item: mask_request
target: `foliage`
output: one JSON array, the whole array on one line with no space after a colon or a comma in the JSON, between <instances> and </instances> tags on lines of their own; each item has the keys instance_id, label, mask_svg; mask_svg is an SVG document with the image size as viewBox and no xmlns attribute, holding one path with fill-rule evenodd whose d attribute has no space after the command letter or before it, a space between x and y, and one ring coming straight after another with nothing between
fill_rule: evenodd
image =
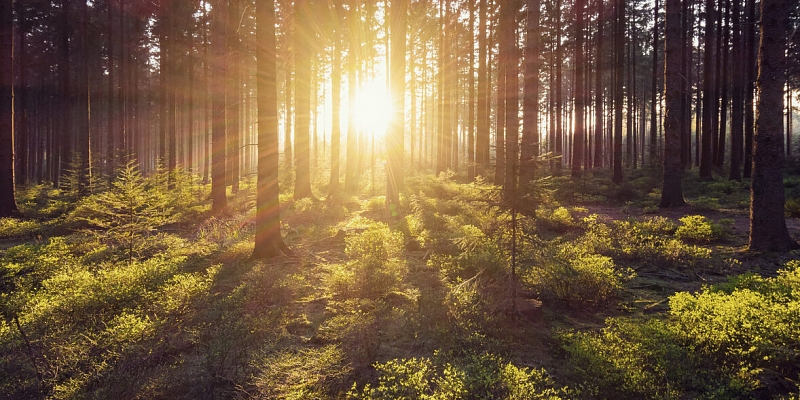
<instances>
[{"instance_id":1,"label":"foliage","mask_svg":"<svg viewBox=\"0 0 800 400\"><path fill-rule=\"evenodd\" d=\"M347 237L345 253L350 261L342 265L332 265L329 279L329 285L334 292L346 296L355 296L369 298L376 298L384 295L398 288L405 274L406 265L402 257L404 249L404 238L401 232L391 230L385 223L373 223L362 232Z\"/></svg>"},{"instance_id":2,"label":"foliage","mask_svg":"<svg viewBox=\"0 0 800 400\"><path fill-rule=\"evenodd\" d=\"M135 163L131 161L119 170L110 190L88 197L76 211L75 218L86 222L95 229L90 231L101 240L121 248L129 262L147 248L151 244L147 239L155 232L157 228L175 221L173 209L159 184L158 179L146 180L138 170Z\"/></svg>"},{"instance_id":3,"label":"foliage","mask_svg":"<svg viewBox=\"0 0 800 400\"><path fill-rule=\"evenodd\" d=\"M725 238L729 235L729 231L734 221L727 219L722 219L717 223L711 222L707 217L699 215L691 215L680 218L681 224L674 233L676 237L686 242L707 243Z\"/></svg>"},{"instance_id":4,"label":"foliage","mask_svg":"<svg viewBox=\"0 0 800 400\"><path fill-rule=\"evenodd\" d=\"M556 253L539 259L536 264L524 277L528 283L541 293L553 296L570 304L595 305L602 305L617 297L622 289L625 282L632 278L635 274L632 270L616 267L614 262L610 257L583 252L570 245L564 245L557 248Z\"/></svg>"},{"instance_id":5,"label":"foliage","mask_svg":"<svg viewBox=\"0 0 800 400\"><path fill-rule=\"evenodd\" d=\"M351 399L462 399L545 399L554 400L568 397L572 392L566 388L557 388L553 380L544 369L520 368L493 354L469 354L459 358L446 357L437 352L432 359L427 357L390 360L384 363L374 365L379 374L376 386L367 383L360 392L355 384L347 396Z\"/></svg>"}]
</instances>

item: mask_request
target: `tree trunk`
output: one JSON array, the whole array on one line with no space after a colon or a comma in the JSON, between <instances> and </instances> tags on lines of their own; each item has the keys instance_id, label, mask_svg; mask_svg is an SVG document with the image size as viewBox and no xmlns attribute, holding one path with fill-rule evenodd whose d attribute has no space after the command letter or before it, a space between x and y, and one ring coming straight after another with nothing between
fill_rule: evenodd
<instances>
[{"instance_id":1,"label":"tree trunk","mask_svg":"<svg viewBox=\"0 0 800 400\"><path fill-rule=\"evenodd\" d=\"M728 91L730 83L729 79L729 64L728 60L729 56L730 28L729 24L730 16L730 0L725 0L724 26L721 26L723 30L721 42L722 46L720 50L721 54L720 69L719 84L721 92L719 133L718 134L717 151L714 156L715 160L715 167L721 170L723 166L725 157L725 146L727 130L727 121Z\"/></svg>"},{"instance_id":2,"label":"tree trunk","mask_svg":"<svg viewBox=\"0 0 800 400\"><path fill-rule=\"evenodd\" d=\"M658 36L659 38L658 24L659 1L655 0L653 11L654 18L653 35L653 66L651 84L650 122L649 155L649 161L651 165L655 165L657 157L657 119L656 110L658 91L657 79L659 74L658 55Z\"/></svg>"},{"instance_id":3,"label":"tree trunk","mask_svg":"<svg viewBox=\"0 0 800 400\"><path fill-rule=\"evenodd\" d=\"M716 51L715 46L716 41L714 30L714 7L715 1L711 0L706 0L706 19L705 38L704 69L704 86L703 97L704 95L702 130L702 145L700 164L700 177L704 179L711 179L713 134L715 123L713 116L716 108L713 104L717 102L715 85L716 77L715 73L716 71L714 57Z\"/></svg>"},{"instance_id":4,"label":"tree trunk","mask_svg":"<svg viewBox=\"0 0 800 400\"><path fill-rule=\"evenodd\" d=\"M340 187L340 166L341 132L340 122L341 100L341 38L343 25L337 22L333 34L333 38L331 83L332 87L331 91L332 117L331 144L331 170L328 191L328 197L333 198L338 194ZM336 3L333 10L337 16L337 21L341 14L340 5Z\"/></svg>"},{"instance_id":5,"label":"tree trunk","mask_svg":"<svg viewBox=\"0 0 800 400\"><path fill-rule=\"evenodd\" d=\"M603 91L604 87L603 83L604 57L603 51L605 18L604 20L604 0L597 0L598 15L596 71L595 84L595 116L594 127L595 133L594 148L594 162L593 164L595 168L602 168L603 164L603 154L604 144L603 135Z\"/></svg>"},{"instance_id":6,"label":"tree trunk","mask_svg":"<svg viewBox=\"0 0 800 400\"><path fill-rule=\"evenodd\" d=\"M683 48L684 42L680 40L681 34L681 0L666 0L665 37L665 100L666 104L664 128L665 132L662 197L659 207L679 207L685 204L682 191L683 164L681 158L681 124L684 118L683 114L684 110L681 104L682 93L685 87L682 76L682 56L685 52Z\"/></svg>"},{"instance_id":7,"label":"tree trunk","mask_svg":"<svg viewBox=\"0 0 800 400\"><path fill-rule=\"evenodd\" d=\"M743 139L744 133L743 129L744 103L743 95L744 87L742 80L745 63L741 62L742 58L741 26L740 22L741 6L741 0L733 0L732 7L732 26L733 30L732 45L732 57L734 61L731 66L732 99L731 110L731 156L729 180L741 181L741 168L743 156Z\"/></svg>"},{"instance_id":8,"label":"tree trunk","mask_svg":"<svg viewBox=\"0 0 800 400\"><path fill-rule=\"evenodd\" d=\"M478 61L479 65L478 74L477 99L477 121L476 144L476 159L477 163L481 168L481 173L485 174L490 165L490 137L489 98L490 94L488 84L489 66L487 62L487 58L488 48L486 35L487 15L487 0L480 0L479 9L480 19L478 32L478 40L479 54Z\"/></svg>"},{"instance_id":9,"label":"tree trunk","mask_svg":"<svg viewBox=\"0 0 800 400\"><path fill-rule=\"evenodd\" d=\"M278 140L277 80L274 0L262 0L256 4L256 31L258 47L257 52L257 74L258 142L258 171L256 209L256 227L255 244L252 258L257 259L269 258L289 251L281 238L280 227L278 172L279 168Z\"/></svg>"},{"instance_id":10,"label":"tree trunk","mask_svg":"<svg viewBox=\"0 0 800 400\"><path fill-rule=\"evenodd\" d=\"M555 169L554 174L559 175L564 162L563 141L563 111L562 80L563 46L561 43L561 29L562 25L561 6L561 0L556 0L555 7L556 5L556 61L556 72L555 113L555 141L554 146L555 150L554 155L556 158L554 163Z\"/></svg>"},{"instance_id":11,"label":"tree trunk","mask_svg":"<svg viewBox=\"0 0 800 400\"><path fill-rule=\"evenodd\" d=\"M15 200L14 142L14 122L13 60L14 54L13 13L13 2L9 0L1 0L0 5L0 217L7 217L15 215L19 212Z\"/></svg>"},{"instance_id":12,"label":"tree trunk","mask_svg":"<svg viewBox=\"0 0 800 400\"><path fill-rule=\"evenodd\" d=\"M310 0L297 0L296 5L296 12L297 24L294 31L295 68L296 74L295 84L296 90L295 123L295 176L294 199L313 197L310 178L310 136L311 72L312 68L311 41L309 37L312 33L310 10Z\"/></svg>"},{"instance_id":13,"label":"tree trunk","mask_svg":"<svg viewBox=\"0 0 800 400\"><path fill-rule=\"evenodd\" d=\"M517 166L519 154L519 121L518 114L519 110L518 87L518 55L516 31L516 14L518 9L516 0L506 0L501 6L501 24L504 31L500 44L505 48L505 55L504 66L506 70L505 77L506 81L504 86L505 108L506 113L505 122L505 135L506 155L504 189L504 196L507 201L513 201L516 197L518 171Z\"/></svg>"},{"instance_id":14,"label":"tree trunk","mask_svg":"<svg viewBox=\"0 0 800 400\"><path fill-rule=\"evenodd\" d=\"M213 59L211 79L212 93L212 129L211 170L212 188L211 186L212 209L215 213L223 212L227 207L226 188L226 169L225 156L226 132L225 109L226 101L227 49L226 42L227 0L217 0L213 10L211 32Z\"/></svg>"},{"instance_id":15,"label":"tree trunk","mask_svg":"<svg viewBox=\"0 0 800 400\"><path fill-rule=\"evenodd\" d=\"M624 68L625 52L624 54L625 32L625 0L616 0L615 39L615 55L616 59L614 101L614 124L613 178L613 182L617 184L621 184L623 179L622 164L622 128L623 82L622 72Z\"/></svg>"},{"instance_id":16,"label":"tree trunk","mask_svg":"<svg viewBox=\"0 0 800 400\"><path fill-rule=\"evenodd\" d=\"M782 119L786 40L788 20L792 5L789 0L761 0L761 39L759 49L759 72L757 84L759 93L756 108L756 129L754 138L753 161L753 175L751 183L750 224L749 251L774 251L783 252L800 247L796 241L789 235L786 225L784 209L783 163L784 159L783 124Z\"/></svg>"},{"instance_id":17,"label":"tree trunk","mask_svg":"<svg viewBox=\"0 0 800 400\"><path fill-rule=\"evenodd\" d=\"M540 136L538 124L539 114L539 75L541 67L541 55L542 51L540 25L540 0L527 0L526 28L527 32L524 57L525 65L523 111L523 129L520 153L520 163L519 178L521 186L528 185L536 176L537 159L539 155L539 148Z\"/></svg>"},{"instance_id":18,"label":"tree trunk","mask_svg":"<svg viewBox=\"0 0 800 400\"><path fill-rule=\"evenodd\" d=\"M586 97L584 91L584 55L583 46L585 25L584 18L585 0L576 0L574 5L577 22L575 26L575 40L574 49L575 71L575 91L574 95L575 109L575 125L573 140L573 147L571 169L571 175L573 179L581 177L582 172L581 168L584 155L585 122L584 118L586 103Z\"/></svg>"},{"instance_id":19,"label":"tree trunk","mask_svg":"<svg viewBox=\"0 0 800 400\"><path fill-rule=\"evenodd\" d=\"M392 94L393 112L387 137L387 150L388 156L386 204L387 213L390 218L398 218L400 214L400 206L399 193L402 186L403 178L404 131L405 119L404 107L405 103L405 78L406 28L407 12L408 4L407 0L392 0L389 15L391 26L390 37L391 41L390 54L390 90Z\"/></svg>"},{"instance_id":20,"label":"tree trunk","mask_svg":"<svg viewBox=\"0 0 800 400\"><path fill-rule=\"evenodd\" d=\"M745 25L745 41L746 41L743 61L745 68L745 109L744 154L743 177L750 178L752 170L752 157L754 130L755 126L754 97L756 74L757 69L756 58L757 60L756 50L757 44L755 32L756 19L755 4L755 0L746 0L746 8L747 22Z\"/></svg>"}]
</instances>

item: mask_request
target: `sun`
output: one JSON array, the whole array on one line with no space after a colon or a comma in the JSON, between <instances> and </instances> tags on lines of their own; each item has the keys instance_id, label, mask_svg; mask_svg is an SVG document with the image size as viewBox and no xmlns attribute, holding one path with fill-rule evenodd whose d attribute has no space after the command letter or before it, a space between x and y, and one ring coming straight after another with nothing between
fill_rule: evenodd
<instances>
[{"instance_id":1,"label":"sun","mask_svg":"<svg viewBox=\"0 0 800 400\"><path fill-rule=\"evenodd\" d=\"M393 116L393 109L392 100L385 84L378 80L373 80L362 84L355 94L353 113L354 123L359 130L372 135L380 135L385 133Z\"/></svg>"}]
</instances>

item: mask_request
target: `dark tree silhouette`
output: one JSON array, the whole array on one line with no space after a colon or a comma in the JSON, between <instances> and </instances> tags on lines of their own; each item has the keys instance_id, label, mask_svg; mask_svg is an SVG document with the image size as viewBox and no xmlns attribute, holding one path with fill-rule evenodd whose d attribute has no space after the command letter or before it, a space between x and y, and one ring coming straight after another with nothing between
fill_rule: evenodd
<instances>
[{"instance_id":1,"label":"dark tree silhouette","mask_svg":"<svg viewBox=\"0 0 800 400\"><path fill-rule=\"evenodd\" d=\"M0 5L0 217L12 216L18 212L15 200L14 142L14 123L13 61L14 51L13 18L13 2L9 0L1 0Z\"/></svg>"},{"instance_id":2,"label":"dark tree silhouette","mask_svg":"<svg viewBox=\"0 0 800 400\"><path fill-rule=\"evenodd\" d=\"M227 208L226 188L226 167L225 163L226 125L225 117L226 91L225 85L227 72L226 47L226 31L227 11L226 0L217 0L213 9L211 35L213 58L211 79L212 93L212 127L211 168L212 187L211 188L212 208L213 212L221 212Z\"/></svg>"},{"instance_id":3,"label":"dark tree silhouette","mask_svg":"<svg viewBox=\"0 0 800 400\"><path fill-rule=\"evenodd\" d=\"M682 191L683 164L681 160L681 122L684 118L683 114L684 110L681 104L681 99L684 86L681 72L682 66L683 43L680 39L681 35L681 0L667 0L666 4L665 35L665 96L666 104L664 128L665 133L662 195L660 207L677 207L685 204Z\"/></svg>"},{"instance_id":4,"label":"dark tree silhouette","mask_svg":"<svg viewBox=\"0 0 800 400\"><path fill-rule=\"evenodd\" d=\"M758 55L759 71L757 82L758 96L756 107L756 126L754 138L753 161L753 173L751 186L749 251L785 251L800 247L796 241L789 235L786 225L784 210L785 195L783 181L784 144L783 137L783 104L786 39L788 17L793 2L789 0L761 0L761 38Z\"/></svg>"},{"instance_id":5,"label":"dark tree silhouette","mask_svg":"<svg viewBox=\"0 0 800 400\"><path fill-rule=\"evenodd\" d=\"M399 194L403 178L402 163L403 165L405 114L404 110L405 90L405 67L407 10L408 6L407 0L392 0L389 15L391 26L390 38L391 42L390 55L390 81L392 97L393 114L387 137L388 167L386 201L387 212L390 217L399 217Z\"/></svg>"}]
</instances>

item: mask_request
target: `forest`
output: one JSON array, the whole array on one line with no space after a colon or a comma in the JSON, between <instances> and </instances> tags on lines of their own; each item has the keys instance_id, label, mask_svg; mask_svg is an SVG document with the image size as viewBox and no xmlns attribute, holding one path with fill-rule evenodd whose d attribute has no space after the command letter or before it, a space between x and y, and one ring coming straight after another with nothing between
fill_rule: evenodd
<instances>
[{"instance_id":1,"label":"forest","mask_svg":"<svg viewBox=\"0 0 800 400\"><path fill-rule=\"evenodd\" d=\"M800 399L800 138L800 2L787 0L0 0L0 399Z\"/></svg>"}]
</instances>

